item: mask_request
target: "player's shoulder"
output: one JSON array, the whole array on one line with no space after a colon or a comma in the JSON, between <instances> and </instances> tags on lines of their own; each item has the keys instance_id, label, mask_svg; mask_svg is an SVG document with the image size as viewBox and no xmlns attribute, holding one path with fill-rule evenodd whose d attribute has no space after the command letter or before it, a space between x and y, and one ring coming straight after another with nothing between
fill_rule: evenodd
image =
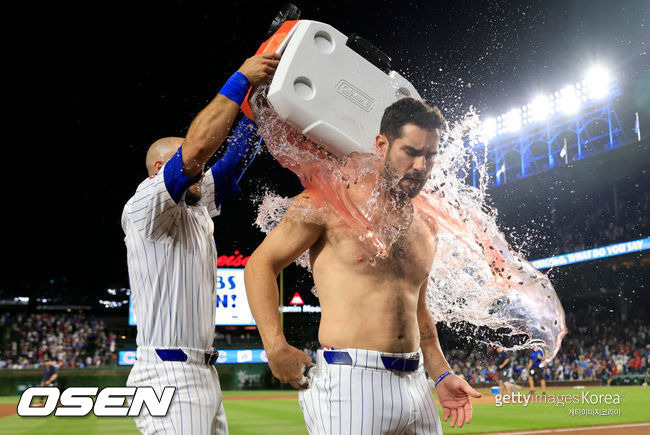
<instances>
[{"instance_id":1,"label":"player's shoulder","mask_svg":"<svg viewBox=\"0 0 650 435\"><path fill-rule=\"evenodd\" d=\"M135 191L125 204L122 211L122 222L123 228L129 219L130 215L144 208L148 198L158 193L160 189L166 190L161 172L145 179L139 183Z\"/></svg>"},{"instance_id":2,"label":"player's shoulder","mask_svg":"<svg viewBox=\"0 0 650 435\"><path fill-rule=\"evenodd\" d=\"M147 190L164 183L165 182L164 177L164 171L161 169L159 172L146 178L137 186L136 190L136 194L140 193Z\"/></svg>"},{"instance_id":3,"label":"player's shoulder","mask_svg":"<svg viewBox=\"0 0 650 435\"><path fill-rule=\"evenodd\" d=\"M288 223L324 227L331 219L331 213L327 205L320 192L310 189L306 189L298 195L293 197L282 220Z\"/></svg>"},{"instance_id":4,"label":"player's shoulder","mask_svg":"<svg viewBox=\"0 0 650 435\"><path fill-rule=\"evenodd\" d=\"M307 205L316 205L322 202L322 195L319 191L312 189L305 189L299 194L294 197L291 202L290 208L295 207L299 207Z\"/></svg>"},{"instance_id":5,"label":"player's shoulder","mask_svg":"<svg viewBox=\"0 0 650 435\"><path fill-rule=\"evenodd\" d=\"M135 191L126 204L128 207L130 203L131 204L151 195L156 188L162 186L164 187L164 178L161 171L153 175L148 177L140 182L136 188Z\"/></svg>"},{"instance_id":6,"label":"player's shoulder","mask_svg":"<svg viewBox=\"0 0 650 435\"><path fill-rule=\"evenodd\" d=\"M421 223L431 234L435 236L438 231L438 226L435 217L427 212L419 200L413 201L414 210L414 214L415 220Z\"/></svg>"},{"instance_id":7,"label":"player's shoulder","mask_svg":"<svg viewBox=\"0 0 650 435\"><path fill-rule=\"evenodd\" d=\"M313 212L317 212L321 214L327 212L328 208L328 202L320 191L313 189L305 189L299 194L292 198L289 208L290 211Z\"/></svg>"}]
</instances>

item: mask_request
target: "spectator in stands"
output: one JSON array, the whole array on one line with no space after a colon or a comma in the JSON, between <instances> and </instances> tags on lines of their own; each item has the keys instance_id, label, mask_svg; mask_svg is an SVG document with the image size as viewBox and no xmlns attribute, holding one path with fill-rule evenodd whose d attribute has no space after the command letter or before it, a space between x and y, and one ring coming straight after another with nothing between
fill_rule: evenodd
<instances>
[{"instance_id":1,"label":"spectator in stands","mask_svg":"<svg viewBox=\"0 0 650 435\"><path fill-rule=\"evenodd\" d=\"M57 359L60 367L82 367L104 361L110 361L115 352L115 334L107 334L104 323L98 319L89 318L82 314L69 314L35 313L28 315L21 314L11 315L7 313L0 316L0 368L13 369L40 368L43 364L48 353ZM90 364L83 363L89 357Z\"/></svg>"},{"instance_id":2,"label":"spectator in stands","mask_svg":"<svg viewBox=\"0 0 650 435\"><path fill-rule=\"evenodd\" d=\"M628 366L628 371L633 372L641 372L642 368L642 361L640 355L636 350L634 353L634 357L629 361Z\"/></svg>"}]
</instances>

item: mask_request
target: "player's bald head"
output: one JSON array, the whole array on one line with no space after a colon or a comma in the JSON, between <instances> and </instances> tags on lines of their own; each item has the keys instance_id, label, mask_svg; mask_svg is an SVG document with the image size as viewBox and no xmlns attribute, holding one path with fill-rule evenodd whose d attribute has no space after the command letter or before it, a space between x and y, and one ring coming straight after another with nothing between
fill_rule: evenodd
<instances>
[{"instance_id":1,"label":"player's bald head","mask_svg":"<svg viewBox=\"0 0 650 435\"><path fill-rule=\"evenodd\" d=\"M175 137L165 137L154 142L148 149L146 157L146 166L149 176L155 174L166 161L170 159L177 150L183 144L183 138Z\"/></svg>"}]
</instances>

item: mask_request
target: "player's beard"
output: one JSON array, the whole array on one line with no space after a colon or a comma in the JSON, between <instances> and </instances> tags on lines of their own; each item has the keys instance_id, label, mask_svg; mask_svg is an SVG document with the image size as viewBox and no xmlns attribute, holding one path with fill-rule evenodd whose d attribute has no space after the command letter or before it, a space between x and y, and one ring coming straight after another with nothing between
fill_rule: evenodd
<instances>
[{"instance_id":1,"label":"player's beard","mask_svg":"<svg viewBox=\"0 0 650 435\"><path fill-rule=\"evenodd\" d=\"M185 201L188 206L193 206L197 204L201 200L202 196L202 194L198 187L194 187L197 185L194 185L187 190L185 196Z\"/></svg>"},{"instance_id":2,"label":"player's beard","mask_svg":"<svg viewBox=\"0 0 650 435\"><path fill-rule=\"evenodd\" d=\"M426 180L422 175L412 173L401 176L393 166L387 157L384 164L384 177L388 183L390 192L402 200L415 198L423 188Z\"/></svg>"},{"instance_id":3,"label":"player's beard","mask_svg":"<svg viewBox=\"0 0 650 435\"><path fill-rule=\"evenodd\" d=\"M407 174L399 181L398 185L403 192L410 198L415 198L420 192L424 186L426 180L422 176L411 174Z\"/></svg>"}]
</instances>

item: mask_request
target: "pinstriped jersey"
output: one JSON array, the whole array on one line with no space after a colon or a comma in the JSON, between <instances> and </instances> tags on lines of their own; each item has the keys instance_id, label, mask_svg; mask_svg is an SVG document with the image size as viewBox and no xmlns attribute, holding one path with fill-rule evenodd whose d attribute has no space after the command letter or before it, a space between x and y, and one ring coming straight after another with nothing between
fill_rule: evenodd
<instances>
[{"instance_id":1,"label":"pinstriped jersey","mask_svg":"<svg viewBox=\"0 0 650 435\"><path fill-rule=\"evenodd\" d=\"M180 188L175 172L182 170L182 158L179 151L157 174L142 182L124 208L121 221L125 236L130 284L137 325L137 347L186 347L200 349L208 349L212 347L215 331L217 252L213 236L214 224L211 218L219 214L220 209L215 200L215 183L213 170L207 171L201 184L202 199L196 206L189 206L185 203L184 194L191 182L186 179Z\"/></svg>"}]
</instances>

